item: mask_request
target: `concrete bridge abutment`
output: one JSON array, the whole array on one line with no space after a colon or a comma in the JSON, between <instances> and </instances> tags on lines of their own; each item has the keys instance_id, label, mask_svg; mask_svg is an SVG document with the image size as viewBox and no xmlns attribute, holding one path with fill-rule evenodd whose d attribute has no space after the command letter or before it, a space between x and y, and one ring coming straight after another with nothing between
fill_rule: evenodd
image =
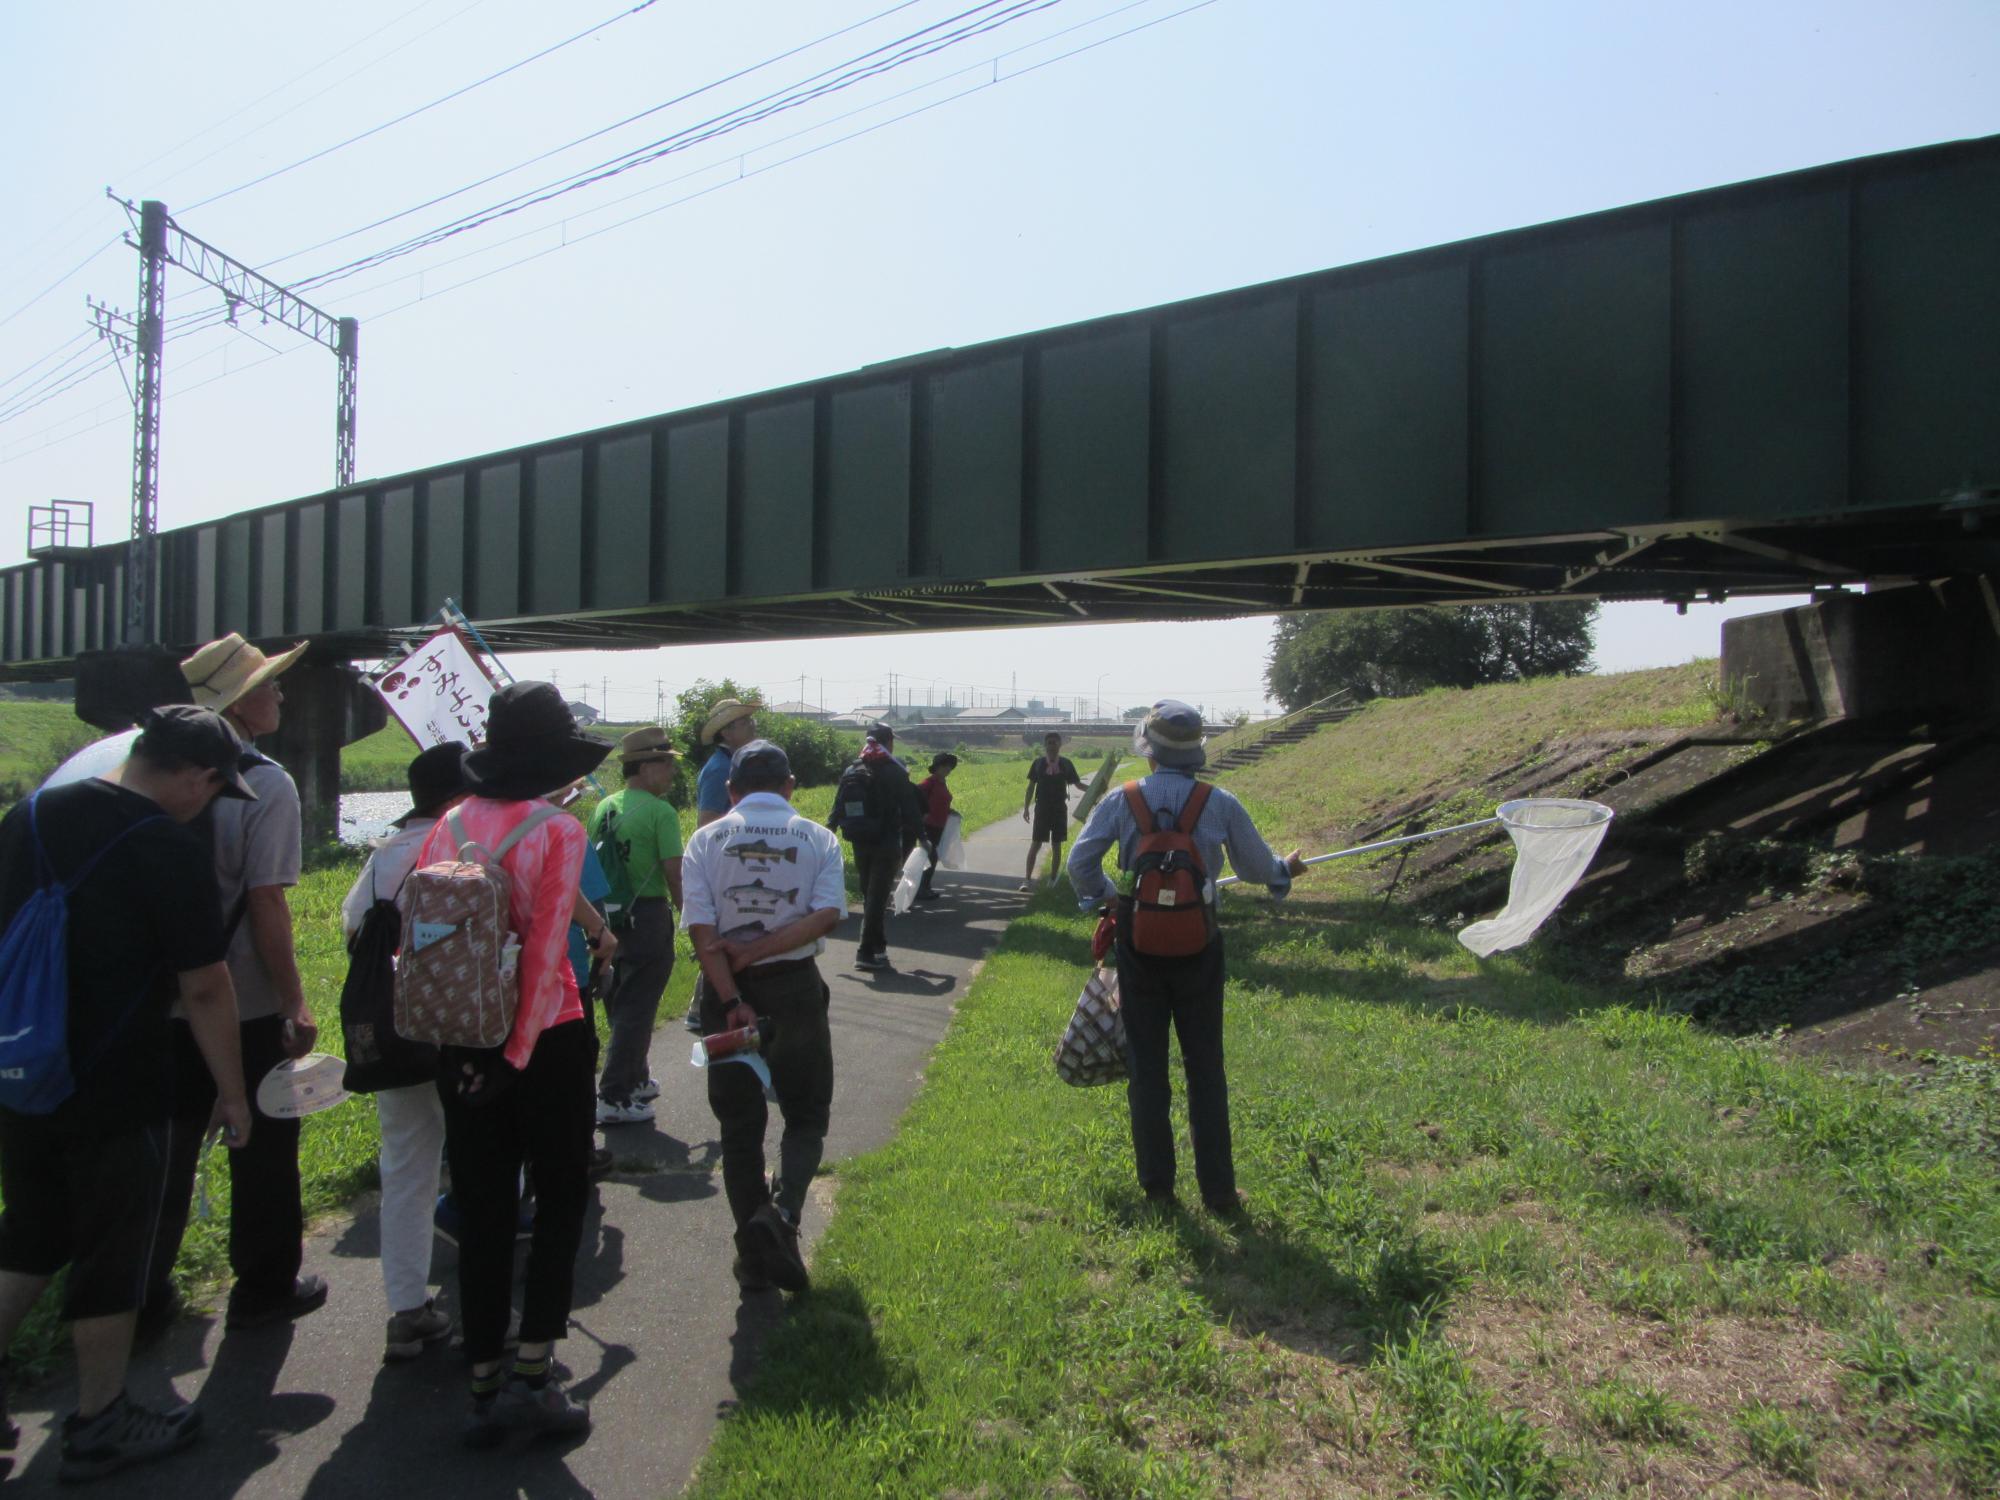
<instances>
[{"instance_id":1,"label":"concrete bridge abutment","mask_svg":"<svg viewBox=\"0 0 2000 1500\"><path fill-rule=\"evenodd\" d=\"M1992 717L2000 708L2000 607L1991 578L1955 577L1933 583L1831 594L1809 605L1724 621L1720 672L1725 692L1745 709L1770 718L1790 720L1841 717L1858 720L1971 722Z\"/></svg>"},{"instance_id":2,"label":"concrete bridge abutment","mask_svg":"<svg viewBox=\"0 0 2000 1500\"><path fill-rule=\"evenodd\" d=\"M332 838L337 831L341 748L381 728L387 721L386 707L355 669L339 661L317 659L310 652L283 675L284 707L279 731L261 740L259 748L285 766L299 786L306 840L310 844ZM76 712L81 719L110 734L136 725L146 709L164 703L191 701L176 654L160 646L84 653L76 661Z\"/></svg>"}]
</instances>

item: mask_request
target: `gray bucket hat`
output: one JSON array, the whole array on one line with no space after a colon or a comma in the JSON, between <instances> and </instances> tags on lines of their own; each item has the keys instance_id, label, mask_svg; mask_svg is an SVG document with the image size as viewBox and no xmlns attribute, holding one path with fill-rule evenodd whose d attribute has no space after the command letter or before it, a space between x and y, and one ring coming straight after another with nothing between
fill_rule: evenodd
<instances>
[{"instance_id":1,"label":"gray bucket hat","mask_svg":"<svg viewBox=\"0 0 2000 1500\"><path fill-rule=\"evenodd\" d=\"M1198 769L1205 765L1205 733L1202 718L1194 707L1178 700L1159 700L1133 732L1134 752L1150 757L1161 766L1180 769Z\"/></svg>"}]
</instances>

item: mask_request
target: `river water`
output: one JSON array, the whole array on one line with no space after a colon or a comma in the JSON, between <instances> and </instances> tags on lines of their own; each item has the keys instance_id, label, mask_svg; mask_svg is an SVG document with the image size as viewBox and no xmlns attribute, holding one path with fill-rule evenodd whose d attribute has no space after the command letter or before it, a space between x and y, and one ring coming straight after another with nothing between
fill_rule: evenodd
<instances>
[{"instance_id":1,"label":"river water","mask_svg":"<svg viewBox=\"0 0 2000 1500\"><path fill-rule=\"evenodd\" d=\"M410 810L412 802L407 791L349 793L339 798L338 837L343 844L364 846L391 832L390 823Z\"/></svg>"}]
</instances>

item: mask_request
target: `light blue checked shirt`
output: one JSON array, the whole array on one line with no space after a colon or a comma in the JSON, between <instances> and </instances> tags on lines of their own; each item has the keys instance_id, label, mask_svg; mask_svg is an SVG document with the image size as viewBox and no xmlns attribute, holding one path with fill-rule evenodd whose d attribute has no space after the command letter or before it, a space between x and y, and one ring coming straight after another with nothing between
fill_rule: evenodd
<instances>
[{"instance_id":1,"label":"light blue checked shirt","mask_svg":"<svg viewBox=\"0 0 2000 1500\"><path fill-rule=\"evenodd\" d=\"M1266 885L1276 899L1286 897L1293 882L1283 859L1269 848L1240 802L1224 789L1214 788L1192 834L1208 877L1207 899L1213 901L1226 847L1231 867L1244 881ZM1132 868L1140 833L1120 783L1111 787L1093 810L1067 861L1068 872L1082 911L1095 910L1117 894L1100 867L1105 853L1115 842L1123 868ZM1193 773L1163 767L1140 780L1141 796L1156 815L1163 810L1178 815L1197 783Z\"/></svg>"}]
</instances>

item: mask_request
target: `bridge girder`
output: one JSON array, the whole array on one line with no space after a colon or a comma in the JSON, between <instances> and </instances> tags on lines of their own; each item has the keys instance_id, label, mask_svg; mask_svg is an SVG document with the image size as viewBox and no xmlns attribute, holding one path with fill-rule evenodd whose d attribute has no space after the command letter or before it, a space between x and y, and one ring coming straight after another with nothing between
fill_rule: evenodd
<instances>
[{"instance_id":1,"label":"bridge girder","mask_svg":"<svg viewBox=\"0 0 2000 1500\"><path fill-rule=\"evenodd\" d=\"M232 629L269 643L311 636L327 656L373 657L421 628L446 596L455 597L502 649L575 648L1561 597L1685 600L1993 572L2000 460L2000 136L1739 184L964 349L942 350L837 377L368 482L159 535L154 584L162 639L189 646ZM120 643L126 543L0 571L0 677L63 676L76 653Z\"/></svg>"}]
</instances>

